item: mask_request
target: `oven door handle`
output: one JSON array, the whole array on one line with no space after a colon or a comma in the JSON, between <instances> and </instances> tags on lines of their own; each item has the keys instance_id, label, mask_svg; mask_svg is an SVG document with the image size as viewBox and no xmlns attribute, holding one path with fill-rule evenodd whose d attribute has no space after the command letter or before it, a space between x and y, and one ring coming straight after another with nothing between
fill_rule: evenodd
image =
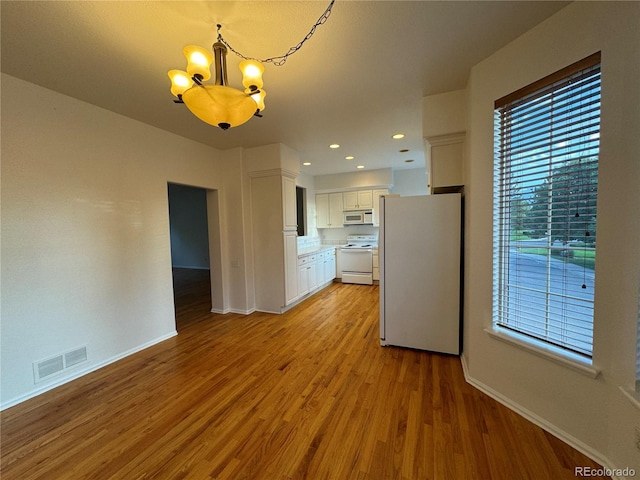
<instances>
[{"instance_id":1,"label":"oven door handle","mask_svg":"<svg viewBox=\"0 0 640 480\"><path fill-rule=\"evenodd\" d=\"M345 250L344 248L340 250L343 252L356 253L371 253L372 251L372 249L352 249L346 248Z\"/></svg>"}]
</instances>

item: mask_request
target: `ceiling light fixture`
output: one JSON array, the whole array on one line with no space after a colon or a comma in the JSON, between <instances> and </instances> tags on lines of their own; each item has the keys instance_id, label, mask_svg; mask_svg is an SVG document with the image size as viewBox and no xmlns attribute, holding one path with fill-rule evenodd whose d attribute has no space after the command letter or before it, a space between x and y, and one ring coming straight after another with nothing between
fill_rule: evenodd
<instances>
[{"instance_id":1,"label":"ceiling light fixture","mask_svg":"<svg viewBox=\"0 0 640 480\"><path fill-rule=\"evenodd\" d=\"M291 48L283 55L261 60L244 56L234 49L220 34L221 25L217 24L218 34L217 40L213 45L213 55L204 48L196 46L187 46L182 50L187 60L187 71L173 70L167 72L172 83L171 93L177 97L176 103L184 103L191 112L202 121L225 130L245 123L253 116L261 117L265 108L264 101L266 93L263 89L262 75L264 71L263 63L272 63L276 66L282 66L289 56L298 51L307 40L314 34L317 27L327 21L335 0L331 0L330 4L305 37L297 46ZM243 78L244 91L228 86L226 58L228 49L243 59L239 65ZM210 65L214 63L215 73L214 84L204 84L211 76Z\"/></svg>"},{"instance_id":2,"label":"ceiling light fixture","mask_svg":"<svg viewBox=\"0 0 640 480\"><path fill-rule=\"evenodd\" d=\"M355 168L359 169L363 169L366 167L363 165L357 165L357 167Z\"/></svg>"},{"instance_id":3,"label":"ceiling light fixture","mask_svg":"<svg viewBox=\"0 0 640 480\"><path fill-rule=\"evenodd\" d=\"M392 135L392 138L395 139L401 139L405 137L405 135L401 133L399 133Z\"/></svg>"},{"instance_id":4,"label":"ceiling light fixture","mask_svg":"<svg viewBox=\"0 0 640 480\"><path fill-rule=\"evenodd\" d=\"M303 162L303 166L310 166L311 164L311 162Z\"/></svg>"},{"instance_id":5,"label":"ceiling light fixture","mask_svg":"<svg viewBox=\"0 0 640 480\"><path fill-rule=\"evenodd\" d=\"M351 155L347 156L344 158L347 160L353 160L355 157Z\"/></svg>"},{"instance_id":6,"label":"ceiling light fixture","mask_svg":"<svg viewBox=\"0 0 640 480\"><path fill-rule=\"evenodd\" d=\"M341 145L333 143L335 144L331 144L330 143L329 148L333 149L336 149L340 147L340 146Z\"/></svg>"}]
</instances>

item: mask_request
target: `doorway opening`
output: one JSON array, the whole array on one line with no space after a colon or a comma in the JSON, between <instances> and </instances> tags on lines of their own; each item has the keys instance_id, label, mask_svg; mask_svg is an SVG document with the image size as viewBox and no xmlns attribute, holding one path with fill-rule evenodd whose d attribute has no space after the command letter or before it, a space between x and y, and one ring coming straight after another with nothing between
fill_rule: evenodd
<instances>
[{"instance_id":1,"label":"doorway opening","mask_svg":"<svg viewBox=\"0 0 640 480\"><path fill-rule=\"evenodd\" d=\"M220 282L216 280L219 275L219 244L219 224L217 191L191 186L168 183L168 193L171 257L176 325L178 331L194 323L209 317L218 300L222 298Z\"/></svg>"}]
</instances>

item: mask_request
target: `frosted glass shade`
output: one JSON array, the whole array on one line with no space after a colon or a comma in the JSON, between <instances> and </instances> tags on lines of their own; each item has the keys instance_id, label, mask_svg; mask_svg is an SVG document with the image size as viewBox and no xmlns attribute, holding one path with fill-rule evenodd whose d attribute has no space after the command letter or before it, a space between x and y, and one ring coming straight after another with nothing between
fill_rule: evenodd
<instances>
[{"instance_id":1,"label":"frosted glass shade","mask_svg":"<svg viewBox=\"0 0 640 480\"><path fill-rule=\"evenodd\" d=\"M243 79L242 83L245 88L249 88L254 85L256 88L261 89L263 85L262 75L264 71L264 67L261 63L254 60L248 60L246 59L239 63L239 67L243 75Z\"/></svg>"},{"instance_id":2,"label":"frosted glass shade","mask_svg":"<svg viewBox=\"0 0 640 480\"><path fill-rule=\"evenodd\" d=\"M201 120L211 125L225 129L243 124L249 120L256 112L256 101L241 91L230 87L219 85L205 85L192 87L183 93L182 100L191 112Z\"/></svg>"},{"instance_id":3,"label":"frosted glass shade","mask_svg":"<svg viewBox=\"0 0 640 480\"><path fill-rule=\"evenodd\" d=\"M183 52L187 60L187 71L190 76L196 75L197 74L202 76L202 80L206 81L211 77L210 66L213 61L213 56L211 52L199 46L190 45L183 48Z\"/></svg>"},{"instance_id":4,"label":"frosted glass shade","mask_svg":"<svg viewBox=\"0 0 640 480\"><path fill-rule=\"evenodd\" d=\"M188 89L192 86L192 81L187 72L182 71L178 70L172 70L167 73L172 82L171 91L172 95L178 96L184 93Z\"/></svg>"}]
</instances>

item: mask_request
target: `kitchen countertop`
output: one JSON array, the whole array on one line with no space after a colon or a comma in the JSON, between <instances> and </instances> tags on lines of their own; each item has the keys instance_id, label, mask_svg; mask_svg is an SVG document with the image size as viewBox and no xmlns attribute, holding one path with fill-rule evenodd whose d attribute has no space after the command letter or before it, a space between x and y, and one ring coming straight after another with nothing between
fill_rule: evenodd
<instances>
[{"instance_id":1,"label":"kitchen countertop","mask_svg":"<svg viewBox=\"0 0 640 480\"><path fill-rule=\"evenodd\" d=\"M320 245L318 246L310 247L302 249L298 251L298 257L300 257L317 253L328 250L333 250L338 246L334 245Z\"/></svg>"}]
</instances>

